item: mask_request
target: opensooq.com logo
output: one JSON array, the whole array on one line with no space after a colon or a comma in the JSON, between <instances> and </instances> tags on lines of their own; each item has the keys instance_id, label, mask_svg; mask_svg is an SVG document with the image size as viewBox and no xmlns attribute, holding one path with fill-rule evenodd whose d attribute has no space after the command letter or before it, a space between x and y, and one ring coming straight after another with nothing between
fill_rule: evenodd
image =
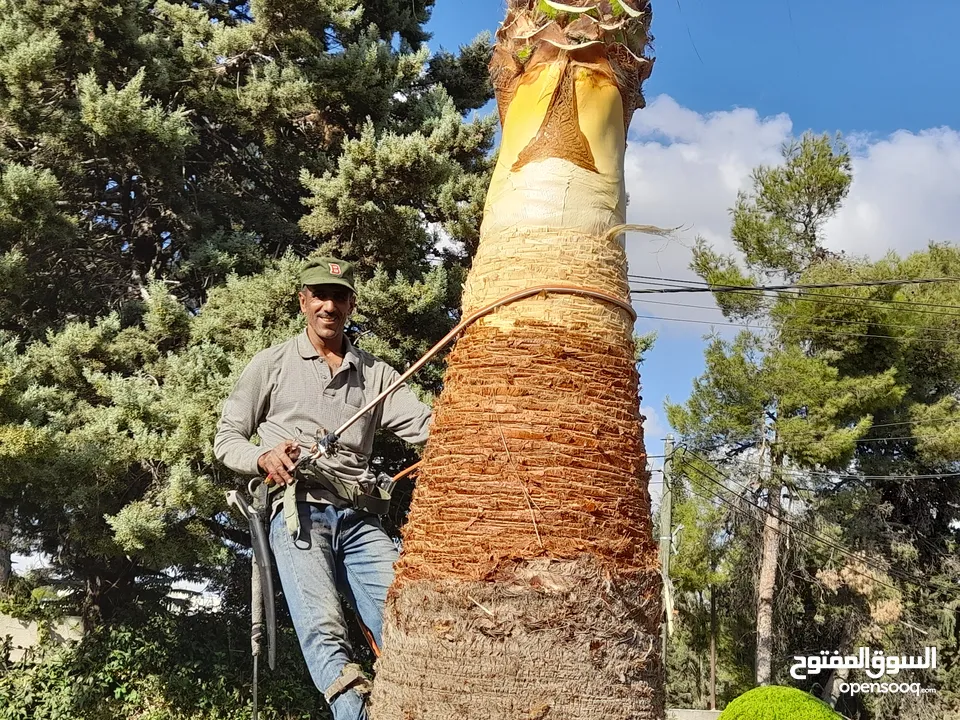
<instances>
[{"instance_id":1,"label":"opensooq.com logo","mask_svg":"<svg viewBox=\"0 0 960 720\"><path fill-rule=\"evenodd\" d=\"M937 647L924 647L924 656L888 656L881 650L872 651L866 647L859 647L857 655L840 655L839 651L821 651L818 655L804 656L794 656L795 663L791 666L790 673L794 679L803 680L824 670L834 670L847 669L864 671L867 677L877 681L888 676L895 676L904 670L932 670L937 668ZM920 682L848 682L844 680L837 685L840 694L880 693L920 694L937 692L932 688L921 688Z\"/></svg>"}]
</instances>

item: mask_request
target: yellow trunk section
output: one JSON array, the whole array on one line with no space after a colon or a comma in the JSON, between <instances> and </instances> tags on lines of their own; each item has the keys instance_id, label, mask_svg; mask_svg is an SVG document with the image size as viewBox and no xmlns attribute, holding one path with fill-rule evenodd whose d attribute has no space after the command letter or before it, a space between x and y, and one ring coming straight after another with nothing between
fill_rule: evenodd
<instances>
[{"instance_id":1,"label":"yellow trunk section","mask_svg":"<svg viewBox=\"0 0 960 720\"><path fill-rule=\"evenodd\" d=\"M590 287L628 299L629 291L625 275L626 257L619 237L606 237L607 230L625 222L625 196L623 184L623 160L626 136L622 100L618 88L606 77L585 67L573 67L579 129L589 144L598 172L589 171L560 157L551 157L511 170L521 152L537 138L566 65L557 63L535 70L521 80L507 111L500 154L487 196L480 245L464 290L464 311L468 314L514 291L549 283ZM597 322L630 336L633 320L622 310L583 298L550 296L508 306L481 321L481 325L511 328L520 317L555 323L582 322L586 326Z\"/></svg>"}]
</instances>

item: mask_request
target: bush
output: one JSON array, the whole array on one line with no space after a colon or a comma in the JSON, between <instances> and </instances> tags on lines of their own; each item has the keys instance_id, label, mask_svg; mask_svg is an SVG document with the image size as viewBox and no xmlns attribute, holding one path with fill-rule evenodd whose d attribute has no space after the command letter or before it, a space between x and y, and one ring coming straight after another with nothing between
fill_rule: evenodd
<instances>
[{"instance_id":1,"label":"bush","mask_svg":"<svg viewBox=\"0 0 960 720\"><path fill-rule=\"evenodd\" d=\"M790 687L768 686L754 689L742 695L731 702L721 714L719 720L843 720L841 716L824 703L805 692Z\"/></svg>"},{"instance_id":2,"label":"bush","mask_svg":"<svg viewBox=\"0 0 960 720\"><path fill-rule=\"evenodd\" d=\"M247 720L250 716L250 684L252 665L249 653L249 619L223 612L188 615L159 613L95 631L73 645L47 648L35 664L20 663L0 669L0 720L117 720L125 717L140 720ZM302 720L328 717L324 702L308 676L296 639L290 630L280 630L276 671L269 671L263 658L260 681L260 709L262 720Z\"/></svg>"}]
</instances>

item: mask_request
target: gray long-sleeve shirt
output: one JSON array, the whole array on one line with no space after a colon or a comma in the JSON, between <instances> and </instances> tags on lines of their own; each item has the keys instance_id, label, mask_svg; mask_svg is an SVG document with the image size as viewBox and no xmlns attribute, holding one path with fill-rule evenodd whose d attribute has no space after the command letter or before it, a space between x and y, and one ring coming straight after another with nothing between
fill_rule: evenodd
<instances>
[{"instance_id":1,"label":"gray long-sleeve shirt","mask_svg":"<svg viewBox=\"0 0 960 720\"><path fill-rule=\"evenodd\" d=\"M215 456L228 467L241 474L255 475L260 472L257 463L259 456L285 440L293 439L300 443L302 452L308 450L317 429L333 431L400 376L393 368L345 340L346 350L341 367L334 374L312 344L305 331L294 338L257 353L244 370L224 405L214 444ZM329 458L319 458L314 468L305 468L302 475L309 480L312 473L329 474L349 482L356 482L369 473L369 463L376 429L383 428L411 443L421 443L427 440L431 410L403 384L342 434L339 451ZM298 498L322 502L325 498L309 491L309 482L297 490ZM259 436L259 446L250 441L253 435Z\"/></svg>"}]
</instances>

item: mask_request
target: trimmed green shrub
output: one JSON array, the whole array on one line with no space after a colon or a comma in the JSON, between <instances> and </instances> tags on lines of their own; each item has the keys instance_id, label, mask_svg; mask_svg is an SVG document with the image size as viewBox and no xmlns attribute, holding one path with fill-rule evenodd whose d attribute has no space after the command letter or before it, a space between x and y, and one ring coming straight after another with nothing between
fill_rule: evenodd
<instances>
[{"instance_id":1,"label":"trimmed green shrub","mask_svg":"<svg viewBox=\"0 0 960 720\"><path fill-rule=\"evenodd\" d=\"M750 691L733 700L721 714L719 720L842 720L842 716L821 701L805 692L794 688L778 686L765 686Z\"/></svg>"}]
</instances>

